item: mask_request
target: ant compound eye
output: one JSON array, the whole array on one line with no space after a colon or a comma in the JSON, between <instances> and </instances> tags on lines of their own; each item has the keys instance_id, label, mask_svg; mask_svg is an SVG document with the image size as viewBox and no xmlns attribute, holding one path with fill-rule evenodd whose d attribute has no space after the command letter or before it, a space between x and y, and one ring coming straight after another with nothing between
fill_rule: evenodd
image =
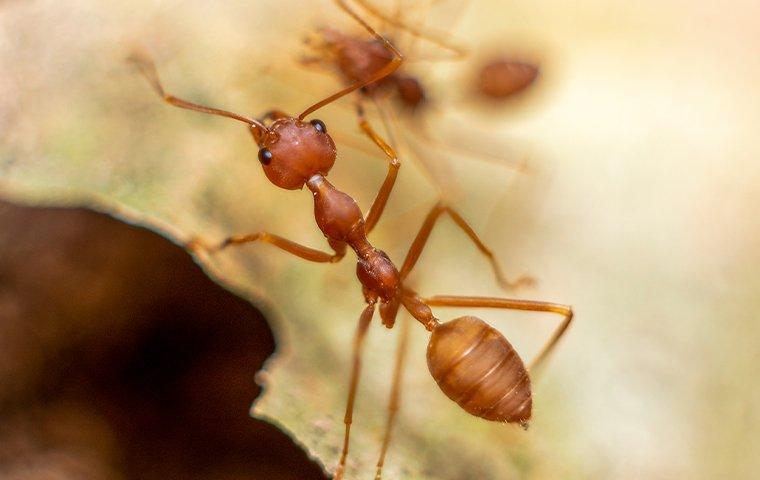
<instances>
[{"instance_id":1,"label":"ant compound eye","mask_svg":"<svg viewBox=\"0 0 760 480\"><path fill-rule=\"evenodd\" d=\"M327 133L326 126L321 120L315 119L310 121L310 122L318 132L323 133Z\"/></svg>"},{"instance_id":2,"label":"ant compound eye","mask_svg":"<svg viewBox=\"0 0 760 480\"><path fill-rule=\"evenodd\" d=\"M261 148L258 153L258 157L260 162L264 165L268 165L270 164L273 157L273 155L269 149L265 148Z\"/></svg>"}]
</instances>

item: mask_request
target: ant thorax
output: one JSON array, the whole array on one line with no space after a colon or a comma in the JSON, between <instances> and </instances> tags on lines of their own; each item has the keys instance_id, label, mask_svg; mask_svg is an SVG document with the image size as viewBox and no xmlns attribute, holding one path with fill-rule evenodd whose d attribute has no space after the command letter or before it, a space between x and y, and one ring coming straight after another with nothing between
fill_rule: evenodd
<instances>
[{"instance_id":1,"label":"ant thorax","mask_svg":"<svg viewBox=\"0 0 760 480\"><path fill-rule=\"evenodd\" d=\"M314 198L314 212L318 226L327 238L333 240L350 244L354 243L358 246L360 240L364 239L364 220L363 215L356 201L347 194L337 189L323 176L315 173L308 181L306 185L312 191Z\"/></svg>"}]
</instances>

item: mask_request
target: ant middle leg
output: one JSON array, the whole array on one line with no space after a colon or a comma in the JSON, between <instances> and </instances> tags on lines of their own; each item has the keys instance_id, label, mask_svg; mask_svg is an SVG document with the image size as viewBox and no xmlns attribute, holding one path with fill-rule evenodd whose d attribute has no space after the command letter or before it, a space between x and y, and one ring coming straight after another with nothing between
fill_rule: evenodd
<instances>
[{"instance_id":1,"label":"ant middle leg","mask_svg":"<svg viewBox=\"0 0 760 480\"><path fill-rule=\"evenodd\" d=\"M366 334L374 313L376 300L370 298L367 305L360 316L353 342L352 353L352 366L350 376L348 397L344 419L344 426L345 424L343 447L338 466L335 472L334 480L342 480L349 448L350 432L352 423L353 413L357 388L361 370L361 361Z\"/></svg>"},{"instance_id":2,"label":"ant middle leg","mask_svg":"<svg viewBox=\"0 0 760 480\"><path fill-rule=\"evenodd\" d=\"M288 114L281 110L276 109L272 109L264 113L260 118L262 121L267 120L276 120L284 118L288 118L289 116Z\"/></svg>"},{"instance_id":3,"label":"ant middle leg","mask_svg":"<svg viewBox=\"0 0 760 480\"><path fill-rule=\"evenodd\" d=\"M472 228L461 216L458 212L447 205L443 202L439 202L431 209L411 246L400 271L400 276L402 280L406 278L416 264L428 240L433 228L443 213L448 213L457 226L469 237L479 251L484 255L491 265L497 283L505 290L512 290L522 287L532 286L536 283L531 277L523 276L513 281L508 280L505 276L493 253L481 240Z\"/></svg>"},{"instance_id":4,"label":"ant middle leg","mask_svg":"<svg viewBox=\"0 0 760 480\"><path fill-rule=\"evenodd\" d=\"M430 132L428 122L423 119L419 119L416 131L417 136L420 140L434 149L440 151L447 151L454 155L463 156L471 159L502 168L510 169L522 173L529 172L527 156L520 156L520 158L512 158L508 155L499 155L484 151L477 150L467 146L456 144L449 144L434 137ZM417 149L417 155L425 155L420 149Z\"/></svg>"}]
</instances>

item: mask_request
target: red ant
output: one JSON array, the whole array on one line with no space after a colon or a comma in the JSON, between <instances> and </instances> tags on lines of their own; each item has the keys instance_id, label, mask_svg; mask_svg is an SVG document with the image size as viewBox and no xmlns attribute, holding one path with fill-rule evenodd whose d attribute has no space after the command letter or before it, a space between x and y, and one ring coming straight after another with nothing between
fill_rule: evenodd
<instances>
[{"instance_id":1,"label":"red ant","mask_svg":"<svg viewBox=\"0 0 760 480\"><path fill-rule=\"evenodd\" d=\"M418 140L442 150L450 151L487 162L524 170L526 166L523 161L515 162L504 157L470 149L458 144L453 145L436 139L427 124L428 113L437 106L430 101L427 88L420 77L407 73L403 67L377 81L366 84L359 92L356 101L356 109L360 126L366 121L364 104L367 99L373 103L391 139L402 140L420 162L426 175L433 180L441 197L452 195L452 186L440 187L443 174L436 175L427 150L416 144ZM307 44L311 47L313 54L302 59L301 63L335 73L346 85L364 81L392 61L393 56L377 38L367 38L363 35L345 33L333 27L319 29L319 39L306 39ZM449 60L467 56L466 48L448 40L446 36L426 30L401 18L401 10L394 16L388 15L366 0L357 0L359 4L368 12L396 28L396 34L407 33L418 39L423 39L451 53ZM386 100L392 96L398 108L390 108ZM403 128L396 127L400 120L406 122ZM411 140L407 132L414 132L415 140ZM446 167L437 161L437 167ZM421 56L420 60L432 60Z\"/></svg>"},{"instance_id":2,"label":"red ant","mask_svg":"<svg viewBox=\"0 0 760 480\"><path fill-rule=\"evenodd\" d=\"M427 216L399 270L386 254L372 245L367 237L379 220L394 184L400 164L393 149L383 141L365 121L362 126L365 132L389 158L388 174L365 217L353 198L333 186L326 178L336 159L336 147L324 123L319 120L303 121L307 115L347 94L392 74L405 58L391 43L373 29L341 0L335 0L338 6L352 17L391 52L393 60L366 79L358 81L308 108L296 118L274 109L259 120L228 111L195 104L166 93L161 84L154 63L147 55L135 54L130 57L159 95L168 103L178 107L230 118L246 123L259 148L258 157L267 179L282 189L297 190L306 186L314 197L314 212L318 226L326 237L333 253L313 249L267 232L230 237L215 246L206 246L204 242L196 241L189 248L217 251L229 246L258 241L268 243L306 260L317 262L336 262L343 258L348 246L357 254L357 273L367 305L360 316L352 351L353 359L345 418L344 443L334 478L342 478L348 452L353 409L360 372L364 338L378 303L382 323L389 328L393 327L401 305L431 333L427 356L430 372L445 394L471 414L488 420L526 425L531 416L532 404L529 370L539 367L572 321L572 310L567 306L544 302L486 297L456 296L423 297L403 283L416 264L441 213L448 212L476 245L495 265L489 251L463 219L448 207L438 206ZM501 333L476 317L466 316L442 323L434 316L430 306L483 307L550 312L563 316L564 320L527 369L513 348ZM388 419L375 478L380 478L398 408L405 336L403 334L395 365Z\"/></svg>"}]
</instances>

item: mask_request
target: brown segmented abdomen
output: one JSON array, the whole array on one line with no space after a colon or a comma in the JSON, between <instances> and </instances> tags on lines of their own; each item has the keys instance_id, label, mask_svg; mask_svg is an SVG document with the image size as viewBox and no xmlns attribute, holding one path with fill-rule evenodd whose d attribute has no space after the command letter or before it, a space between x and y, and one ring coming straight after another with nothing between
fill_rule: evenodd
<instances>
[{"instance_id":1,"label":"brown segmented abdomen","mask_svg":"<svg viewBox=\"0 0 760 480\"><path fill-rule=\"evenodd\" d=\"M433 377L446 395L471 414L493 421L526 423L530 418L532 406L530 379L523 363L512 346L503 335L480 319L470 316L464 316L439 325L432 332L427 351L428 366Z\"/></svg>"}]
</instances>

